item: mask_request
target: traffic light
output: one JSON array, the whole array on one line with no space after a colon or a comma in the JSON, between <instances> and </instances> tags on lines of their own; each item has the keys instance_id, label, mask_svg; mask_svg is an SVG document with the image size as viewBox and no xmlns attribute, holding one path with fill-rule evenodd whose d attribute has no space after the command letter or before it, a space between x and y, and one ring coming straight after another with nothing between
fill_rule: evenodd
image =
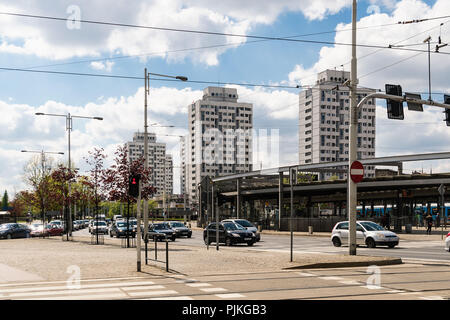
<instances>
[{"instance_id":1,"label":"traffic light","mask_svg":"<svg viewBox=\"0 0 450 320\"><path fill-rule=\"evenodd\" d=\"M446 125L449 126L450 126L450 109L445 109L444 114L445 112L445 117ZM444 95L444 104L446 104L450 105L450 95Z\"/></svg>"},{"instance_id":2,"label":"traffic light","mask_svg":"<svg viewBox=\"0 0 450 320\"><path fill-rule=\"evenodd\" d=\"M391 119L395 119L402 120L404 119L403 106L403 102L395 101L390 99L386 99L387 101L387 106L388 118ZM402 89L400 85L394 85L386 84L385 87L386 94L400 96L402 96Z\"/></svg>"},{"instance_id":3,"label":"traffic light","mask_svg":"<svg viewBox=\"0 0 450 320\"><path fill-rule=\"evenodd\" d=\"M136 174L137 175L131 175L129 178L129 195L133 197L138 197L139 195L139 187L140 175Z\"/></svg>"}]
</instances>

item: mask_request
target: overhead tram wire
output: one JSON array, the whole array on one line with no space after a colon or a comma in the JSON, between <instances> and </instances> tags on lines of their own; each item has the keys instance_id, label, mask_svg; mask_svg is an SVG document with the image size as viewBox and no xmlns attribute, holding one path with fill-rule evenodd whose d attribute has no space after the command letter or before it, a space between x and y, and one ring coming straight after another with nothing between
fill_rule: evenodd
<instances>
[{"instance_id":1,"label":"overhead tram wire","mask_svg":"<svg viewBox=\"0 0 450 320\"><path fill-rule=\"evenodd\" d=\"M277 37L261 36L226 33L225 33L184 29L169 28L139 25L119 23L107 22L102 21L82 20L80 18L79 22L84 23L113 26L137 28L155 30L199 34L210 35L235 37L264 40L282 41L304 43L333 45L352 46L354 44L348 43L313 40L297 39ZM0 15L5 15L52 20L61 21L67 21L67 18L53 17L48 16L24 14L5 12L0 12ZM394 48L377 45L361 44L356 44L357 47L375 48L397 50L421 52L427 52L426 50L422 50L405 48ZM432 52L435 54L441 54L450 55L450 52ZM434 19L442 19L450 16L435 17ZM416 22L423 22L428 20L426 19L419 20Z\"/></svg>"},{"instance_id":2,"label":"overhead tram wire","mask_svg":"<svg viewBox=\"0 0 450 320\"><path fill-rule=\"evenodd\" d=\"M98 77L105 78L123 79L140 80L144 80L144 77L133 76L115 75L101 74L89 73L67 72L62 71L40 70L32 70L28 69L12 68L0 67L0 70L8 71L25 72L45 74L65 75L76 76ZM310 86L304 86L296 85L298 86L276 85L257 84L251 83L222 82L212 81L189 80L185 81L186 82L199 84L230 85L235 85L255 87L276 88L293 89L306 88L310 88ZM175 82L180 82L174 79L156 78L150 78L150 80L154 81Z\"/></svg>"}]
</instances>

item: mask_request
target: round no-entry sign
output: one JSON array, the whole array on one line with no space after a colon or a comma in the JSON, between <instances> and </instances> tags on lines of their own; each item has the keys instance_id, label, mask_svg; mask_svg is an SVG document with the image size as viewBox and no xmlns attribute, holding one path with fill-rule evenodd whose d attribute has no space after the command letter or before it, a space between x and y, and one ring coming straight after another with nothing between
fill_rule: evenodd
<instances>
[{"instance_id":1,"label":"round no-entry sign","mask_svg":"<svg viewBox=\"0 0 450 320\"><path fill-rule=\"evenodd\" d=\"M361 182L364 176L364 168L361 162L357 161L354 161L351 165L350 170L350 174L351 178L354 183L358 183Z\"/></svg>"}]
</instances>

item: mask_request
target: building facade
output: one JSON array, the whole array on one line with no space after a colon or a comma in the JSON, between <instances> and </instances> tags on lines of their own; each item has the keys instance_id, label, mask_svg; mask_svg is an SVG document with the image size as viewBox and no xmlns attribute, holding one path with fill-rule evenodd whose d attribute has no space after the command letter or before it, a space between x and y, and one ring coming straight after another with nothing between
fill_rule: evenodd
<instances>
[{"instance_id":1,"label":"building facade","mask_svg":"<svg viewBox=\"0 0 450 320\"><path fill-rule=\"evenodd\" d=\"M331 70L326 70L318 74L318 79L315 86L300 93L299 104L299 164L340 161L348 161L349 156L350 98L350 88L344 84L350 77L350 72ZM376 114L375 99L369 99L362 107L358 114L357 143L357 159L375 158ZM341 179L347 178L345 173L320 173L320 180L325 180L335 176ZM368 94L375 92L373 88L357 88L358 101ZM365 166L365 177L375 177L375 166Z\"/></svg>"},{"instance_id":2,"label":"building facade","mask_svg":"<svg viewBox=\"0 0 450 320\"><path fill-rule=\"evenodd\" d=\"M148 133L148 144L149 166L151 170L151 175L150 184L155 187L157 190L153 197L159 197L163 195L164 191L168 195L173 194L173 162L172 155L166 154L166 144L157 142L155 133ZM127 142L128 156L129 161L134 161L144 156L144 133L138 132L134 134L132 142Z\"/></svg>"},{"instance_id":3,"label":"building facade","mask_svg":"<svg viewBox=\"0 0 450 320\"><path fill-rule=\"evenodd\" d=\"M212 177L229 174L247 172L252 170L252 141L253 119L253 105L249 103L238 102L237 90L233 88L213 87L208 87L203 90L203 98L191 104L188 108L188 118L189 134L182 140L180 152L182 159L182 175L181 182L183 186L181 190L186 192L191 203L197 203L197 186L206 175Z\"/></svg>"}]
</instances>

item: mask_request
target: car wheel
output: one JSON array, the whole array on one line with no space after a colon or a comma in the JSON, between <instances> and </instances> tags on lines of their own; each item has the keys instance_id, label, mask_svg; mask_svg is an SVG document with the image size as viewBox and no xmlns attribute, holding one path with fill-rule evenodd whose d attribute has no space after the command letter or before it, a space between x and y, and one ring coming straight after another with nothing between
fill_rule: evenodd
<instances>
[{"instance_id":1,"label":"car wheel","mask_svg":"<svg viewBox=\"0 0 450 320\"><path fill-rule=\"evenodd\" d=\"M374 248L376 247L376 243L375 242L372 238L369 238L366 240L366 244L368 248Z\"/></svg>"},{"instance_id":2,"label":"car wheel","mask_svg":"<svg viewBox=\"0 0 450 320\"><path fill-rule=\"evenodd\" d=\"M231 238L226 238L225 244L227 245L225 246L231 246L232 244Z\"/></svg>"},{"instance_id":3,"label":"car wheel","mask_svg":"<svg viewBox=\"0 0 450 320\"><path fill-rule=\"evenodd\" d=\"M11 233L10 235L9 233L6 237L6 239L12 239Z\"/></svg>"},{"instance_id":4,"label":"car wheel","mask_svg":"<svg viewBox=\"0 0 450 320\"><path fill-rule=\"evenodd\" d=\"M254 246L252 245L256 242L253 241L251 241L246 244L249 246Z\"/></svg>"},{"instance_id":5,"label":"car wheel","mask_svg":"<svg viewBox=\"0 0 450 320\"><path fill-rule=\"evenodd\" d=\"M170 239L174 242L176 239L176 237L174 236Z\"/></svg>"},{"instance_id":6,"label":"car wheel","mask_svg":"<svg viewBox=\"0 0 450 320\"><path fill-rule=\"evenodd\" d=\"M191 235L188 235L187 238L191 238Z\"/></svg>"},{"instance_id":7,"label":"car wheel","mask_svg":"<svg viewBox=\"0 0 450 320\"><path fill-rule=\"evenodd\" d=\"M110 237L113 238L113 233L110 232Z\"/></svg>"},{"instance_id":8,"label":"car wheel","mask_svg":"<svg viewBox=\"0 0 450 320\"><path fill-rule=\"evenodd\" d=\"M338 237L334 237L332 240L333 245L336 247L340 247L342 244L341 245L341 241Z\"/></svg>"},{"instance_id":9,"label":"car wheel","mask_svg":"<svg viewBox=\"0 0 450 320\"><path fill-rule=\"evenodd\" d=\"M391 244L387 246L390 248L394 248L395 246L395 244Z\"/></svg>"}]
</instances>

